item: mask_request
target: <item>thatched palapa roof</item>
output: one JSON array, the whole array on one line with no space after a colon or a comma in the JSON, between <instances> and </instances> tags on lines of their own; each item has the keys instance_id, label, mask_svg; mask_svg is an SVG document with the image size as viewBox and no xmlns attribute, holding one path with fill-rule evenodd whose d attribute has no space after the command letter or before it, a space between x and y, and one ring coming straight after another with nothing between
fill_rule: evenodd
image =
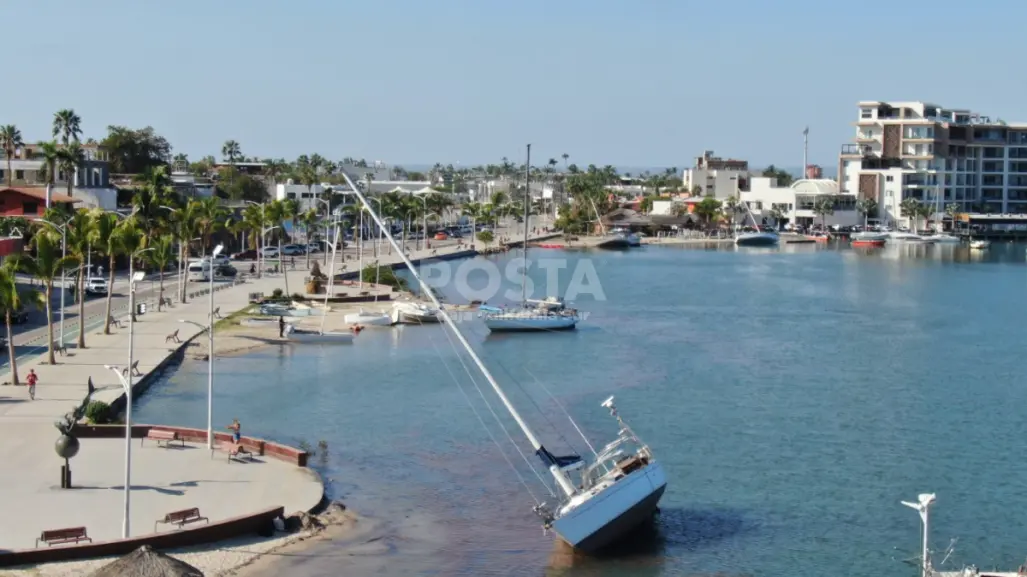
<instances>
[{"instance_id":1,"label":"thatched palapa roof","mask_svg":"<svg viewBox=\"0 0 1027 577\"><path fill-rule=\"evenodd\" d=\"M186 563L155 550L148 545L144 545L133 552L91 573L88 577L204 577L203 573L198 569Z\"/></svg>"}]
</instances>

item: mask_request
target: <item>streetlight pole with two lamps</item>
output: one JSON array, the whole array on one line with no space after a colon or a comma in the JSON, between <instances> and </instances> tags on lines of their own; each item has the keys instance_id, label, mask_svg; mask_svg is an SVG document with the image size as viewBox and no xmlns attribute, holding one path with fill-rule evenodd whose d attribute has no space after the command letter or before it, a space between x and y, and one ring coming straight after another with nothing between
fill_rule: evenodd
<instances>
[{"instance_id":1,"label":"streetlight pole with two lamps","mask_svg":"<svg viewBox=\"0 0 1027 577\"><path fill-rule=\"evenodd\" d=\"M214 260L223 250L224 246L219 244L211 254L211 263L208 326L204 326L191 320L179 319L179 323L188 323L207 331L209 348L208 361L208 392L207 415L207 426L208 448L214 450L214 437L212 421L213 399L214 365L214 271L213 264Z\"/></svg>"},{"instance_id":2,"label":"streetlight pole with two lamps","mask_svg":"<svg viewBox=\"0 0 1027 577\"><path fill-rule=\"evenodd\" d=\"M62 266L62 273L61 282L62 288L61 292L60 313L59 327L60 339L60 346L63 347L65 338L64 324L65 312L65 297L67 290L67 279L66 268ZM45 219L39 218L37 221L47 224L60 232L62 240L62 259L66 258L66 245L67 223L61 225ZM48 301L47 306L51 306Z\"/></svg>"},{"instance_id":3,"label":"streetlight pole with two lamps","mask_svg":"<svg viewBox=\"0 0 1027 577\"><path fill-rule=\"evenodd\" d=\"M261 211L261 220L260 224L261 230L261 234L257 249L257 277L262 278L263 271L262 268L262 256L264 248L264 234L267 234L263 228L266 222L266 203L258 203L254 201L244 200L245 203L260 207Z\"/></svg>"}]
</instances>

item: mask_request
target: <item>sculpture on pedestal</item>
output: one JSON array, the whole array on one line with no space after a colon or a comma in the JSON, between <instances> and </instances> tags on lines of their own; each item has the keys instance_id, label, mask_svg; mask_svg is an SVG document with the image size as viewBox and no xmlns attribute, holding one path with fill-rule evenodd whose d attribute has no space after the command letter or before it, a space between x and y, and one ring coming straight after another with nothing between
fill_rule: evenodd
<instances>
[{"instance_id":1,"label":"sculpture on pedestal","mask_svg":"<svg viewBox=\"0 0 1027 577\"><path fill-rule=\"evenodd\" d=\"M84 415L87 402L83 402L80 406L65 415L53 424L61 432L61 436L56 440L54 448L57 454L66 462L61 468L61 489L71 489L71 474L69 460L78 454L80 447L79 439L73 434L74 427Z\"/></svg>"}]
</instances>

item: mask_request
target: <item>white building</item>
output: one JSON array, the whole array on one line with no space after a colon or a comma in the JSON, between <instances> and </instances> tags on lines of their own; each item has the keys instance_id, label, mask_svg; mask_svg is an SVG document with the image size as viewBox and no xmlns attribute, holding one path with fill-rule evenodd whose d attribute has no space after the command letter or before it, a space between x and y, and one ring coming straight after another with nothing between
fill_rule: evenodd
<instances>
[{"instance_id":1,"label":"white building","mask_svg":"<svg viewBox=\"0 0 1027 577\"><path fill-rule=\"evenodd\" d=\"M289 199L298 201L301 213L311 208L323 208L323 204L317 199L322 199L326 188L321 184L314 184L309 186L304 184L296 184L290 179L285 183L276 184L275 199L279 201Z\"/></svg>"},{"instance_id":2,"label":"white building","mask_svg":"<svg viewBox=\"0 0 1027 577\"><path fill-rule=\"evenodd\" d=\"M703 196L712 196L720 200L738 195L739 190L745 189L749 178L749 169L747 161L715 157L713 151L705 151L702 156L696 158L694 167L683 171L683 186L691 193Z\"/></svg>"},{"instance_id":3,"label":"white building","mask_svg":"<svg viewBox=\"0 0 1027 577\"><path fill-rule=\"evenodd\" d=\"M746 203L759 224L775 224L774 214L779 210L783 218L779 224L790 223L803 226L818 224L846 226L863 223L863 216L856 210L856 195L840 192L838 183L829 179L801 179L786 187L779 187L775 178L763 177L752 177L749 191L740 192L740 200ZM817 203L829 199L834 213L823 216L816 213L814 209Z\"/></svg>"},{"instance_id":4,"label":"white building","mask_svg":"<svg viewBox=\"0 0 1027 577\"><path fill-rule=\"evenodd\" d=\"M909 219L901 213L900 205L904 199L911 198L936 207L940 214L948 204L956 204L961 212L1027 213L1027 124L1008 123L962 109L949 109L930 103L865 101L859 103L854 143L843 145L839 159L839 180L842 190L856 194L860 198L873 198L878 202L880 220L909 225Z\"/></svg>"},{"instance_id":5,"label":"white building","mask_svg":"<svg viewBox=\"0 0 1027 577\"><path fill-rule=\"evenodd\" d=\"M94 143L81 144L84 160L70 175L60 168L56 171L53 190L66 195L69 175L72 183L71 196L81 202L78 207L92 208L96 207L106 210L115 210L117 206L117 188L112 185L107 152ZM6 184L9 176L13 187L44 187L47 180L39 144L26 144L16 150L9 162L5 159L0 159L0 182ZM12 174L7 175L8 163Z\"/></svg>"}]
</instances>

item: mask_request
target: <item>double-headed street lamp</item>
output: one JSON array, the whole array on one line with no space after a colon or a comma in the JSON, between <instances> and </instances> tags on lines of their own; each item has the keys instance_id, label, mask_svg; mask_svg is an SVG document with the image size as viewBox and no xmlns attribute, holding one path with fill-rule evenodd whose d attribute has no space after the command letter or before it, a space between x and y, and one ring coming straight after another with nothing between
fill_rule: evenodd
<instances>
[{"instance_id":1,"label":"double-headed street lamp","mask_svg":"<svg viewBox=\"0 0 1027 577\"><path fill-rule=\"evenodd\" d=\"M65 297L67 290L67 279L65 267L62 266L62 276L61 280L62 286L61 295L59 328L60 336L60 345L64 347L64 339ZM45 219L40 218L35 219L50 226L60 232L62 240L62 259L66 258L66 245L67 223L59 224L53 222ZM50 307L49 301L46 306Z\"/></svg>"},{"instance_id":2,"label":"double-headed street lamp","mask_svg":"<svg viewBox=\"0 0 1027 577\"><path fill-rule=\"evenodd\" d=\"M188 323L208 332L208 343L209 347L208 362L208 392L207 415L207 426L208 448L214 450L214 436L212 422L214 367L214 273L214 260L222 251L224 247L219 244L212 253L211 257L209 294L209 304L208 325L204 326L191 320L179 319L179 323Z\"/></svg>"},{"instance_id":3,"label":"double-headed street lamp","mask_svg":"<svg viewBox=\"0 0 1027 577\"><path fill-rule=\"evenodd\" d=\"M328 266L328 250L327 245L329 241L329 224L331 213L331 205L330 201L322 198L314 198L315 201L322 203L326 206L326 210L324 222L325 235L324 239L325 245L325 266ZM308 239L308 253L309 249L310 239Z\"/></svg>"},{"instance_id":4,"label":"double-headed street lamp","mask_svg":"<svg viewBox=\"0 0 1027 577\"><path fill-rule=\"evenodd\" d=\"M266 203L258 203L254 201L245 200L242 202L261 207L261 235L259 245L257 249L257 274L258 278L262 278L263 271L262 268L262 258L264 239L266 232L263 228L266 220Z\"/></svg>"}]
</instances>

